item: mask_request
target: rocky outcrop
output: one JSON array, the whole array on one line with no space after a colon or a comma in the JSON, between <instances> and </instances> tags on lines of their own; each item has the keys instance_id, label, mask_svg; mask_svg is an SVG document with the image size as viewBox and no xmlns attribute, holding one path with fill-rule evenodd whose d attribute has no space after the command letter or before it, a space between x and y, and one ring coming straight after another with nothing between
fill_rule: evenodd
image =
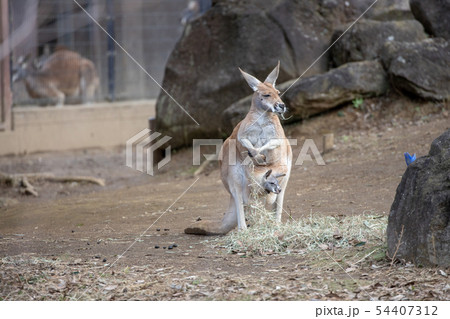
<instances>
[{"instance_id":1,"label":"rocky outcrop","mask_svg":"<svg viewBox=\"0 0 450 319\"><path fill-rule=\"evenodd\" d=\"M383 49L381 54L381 58L385 67L388 71L389 76L393 86L410 94L426 99L442 100L447 99L450 95L450 48L448 42L443 39L436 38L414 43L407 43L395 42L387 43Z\"/></svg>"},{"instance_id":2,"label":"rocky outcrop","mask_svg":"<svg viewBox=\"0 0 450 319\"><path fill-rule=\"evenodd\" d=\"M424 27L426 32L436 37L441 37L445 39L450 40L450 1L446 0L429 0L425 1L421 0L410 0L410 4L411 10L416 19L422 23Z\"/></svg>"},{"instance_id":3,"label":"rocky outcrop","mask_svg":"<svg viewBox=\"0 0 450 319\"><path fill-rule=\"evenodd\" d=\"M188 24L181 38L174 49L168 61L162 86L198 123L198 125L163 91L157 101L157 130L172 137L171 143L173 148L191 144L192 138L219 137L225 136L229 131L221 135L217 123L223 110L233 103L251 92L243 80L238 67L263 80L277 63L281 61L279 82L286 81L300 75L325 49L331 34L329 22L318 13L318 4L314 1L295 1L291 0L275 1L245 0L243 1L219 1L201 17ZM326 71L327 65L326 59L322 59L311 70L312 74Z\"/></svg>"},{"instance_id":4,"label":"rocky outcrop","mask_svg":"<svg viewBox=\"0 0 450 319\"><path fill-rule=\"evenodd\" d=\"M375 20L385 21L400 20L408 20L415 19L410 9L409 0L383 0L382 4L376 5L367 13L367 18Z\"/></svg>"},{"instance_id":5,"label":"rocky outcrop","mask_svg":"<svg viewBox=\"0 0 450 319\"><path fill-rule=\"evenodd\" d=\"M448 130L433 142L428 156L419 158L408 166L397 189L395 198L390 211L387 231L388 251L389 256L412 262L417 265L431 266L436 265L446 267L450 266L450 130Z\"/></svg>"},{"instance_id":6,"label":"rocky outcrop","mask_svg":"<svg viewBox=\"0 0 450 319\"><path fill-rule=\"evenodd\" d=\"M346 33L339 39L331 49L331 61L334 66L339 66L346 63L358 61L371 60L378 57L383 46L387 42L393 41L402 42L413 42L420 41L426 38L422 25L417 20L387 21L362 20L357 23ZM332 44L346 30L343 28L338 28L333 34L331 41Z\"/></svg>"},{"instance_id":7,"label":"rocky outcrop","mask_svg":"<svg viewBox=\"0 0 450 319\"><path fill-rule=\"evenodd\" d=\"M290 121L303 119L319 113L328 110L359 97L375 96L384 94L388 88L388 81L384 70L380 62L376 61L365 61L346 64L338 68L333 69L323 74L311 76L300 80L294 83L295 80L287 82L277 86L277 89L283 92L288 89L282 98L288 107ZM238 122L244 118L250 107L251 101L251 95L233 104L223 112L221 122L223 127L227 130L232 129Z\"/></svg>"}]
</instances>

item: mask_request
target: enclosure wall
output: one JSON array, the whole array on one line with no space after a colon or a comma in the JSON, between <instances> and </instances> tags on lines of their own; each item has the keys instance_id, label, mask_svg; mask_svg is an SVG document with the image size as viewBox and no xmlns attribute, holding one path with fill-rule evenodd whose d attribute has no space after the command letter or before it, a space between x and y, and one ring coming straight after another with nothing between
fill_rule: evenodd
<instances>
[{"instance_id":1,"label":"enclosure wall","mask_svg":"<svg viewBox=\"0 0 450 319\"><path fill-rule=\"evenodd\" d=\"M100 103L93 106L68 106L61 108L47 108L31 107L13 108L13 116L14 130L3 132L0 136L0 155L29 153L43 151L55 151L96 147L108 147L124 145L128 139L141 130L148 127L148 117L155 117L155 100L134 101L110 103Z\"/></svg>"}]
</instances>

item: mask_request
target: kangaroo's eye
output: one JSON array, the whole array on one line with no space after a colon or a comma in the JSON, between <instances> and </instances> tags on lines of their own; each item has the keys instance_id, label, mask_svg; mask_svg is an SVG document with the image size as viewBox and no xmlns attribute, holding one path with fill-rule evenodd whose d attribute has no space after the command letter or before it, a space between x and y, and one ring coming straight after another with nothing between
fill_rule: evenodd
<instances>
[{"instance_id":1,"label":"kangaroo's eye","mask_svg":"<svg viewBox=\"0 0 450 319\"><path fill-rule=\"evenodd\" d=\"M267 98L271 96L270 94L264 94L263 97Z\"/></svg>"}]
</instances>

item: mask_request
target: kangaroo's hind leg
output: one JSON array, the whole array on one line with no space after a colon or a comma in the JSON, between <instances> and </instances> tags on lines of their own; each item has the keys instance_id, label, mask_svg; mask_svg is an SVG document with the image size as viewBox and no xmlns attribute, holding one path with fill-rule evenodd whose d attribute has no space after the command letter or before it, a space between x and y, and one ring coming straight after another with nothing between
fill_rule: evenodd
<instances>
[{"instance_id":1,"label":"kangaroo's hind leg","mask_svg":"<svg viewBox=\"0 0 450 319\"><path fill-rule=\"evenodd\" d=\"M55 103L57 107L61 107L64 105L65 99L65 94L57 89L52 87L50 87L48 93L49 93L48 97L51 102L52 100L52 104Z\"/></svg>"},{"instance_id":2,"label":"kangaroo's hind leg","mask_svg":"<svg viewBox=\"0 0 450 319\"><path fill-rule=\"evenodd\" d=\"M243 175L239 176L235 176L234 182L230 187L230 192L234 200L234 204L235 208L238 227L239 230L244 230L248 228L246 223L245 216L244 205L248 204L249 198L249 185L248 187L249 182L247 178Z\"/></svg>"},{"instance_id":3,"label":"kangaroo's hind leg","mask_svg":"<svg viewBox=\"0 0 450 319\"><path fill-rule=\"evenodd\" d=\"M34 93L31 97L40 99L39 104L42 105L55 105L59 107L64 105L65 99L65 94L61 91L52 83L42 82L40 83L36 81L33 85L33 89Z\"/></svg>"},{"instance_id":4,"label":"kangaroo's hind leg","mask_svg":"<svg viewBox=\"0 0 450 319\"><path fill-rule=\"evenodd\" d=\"M81 103L85 104L86 103L92 103L95 99L95 94L99 85L99 80L96 72L95 67L92 63L88 63L84 62L80 69L80 91Z\"/></svg>"},{"instance_id":5,"label":"kangaroo's hind leg","mask_svg":"<svg viewBox=\"0 0 450 319\"><path fill-rule=\"evenodd\" d=\"M278 194L275 202L276 206L276 220L281 223L281 216L284 209L283 208L284 197L290 175L290 169L289 167L288 171L284 177L280 184L281 188L281 190L279 194Z\"/></svg>"}]
</instances>

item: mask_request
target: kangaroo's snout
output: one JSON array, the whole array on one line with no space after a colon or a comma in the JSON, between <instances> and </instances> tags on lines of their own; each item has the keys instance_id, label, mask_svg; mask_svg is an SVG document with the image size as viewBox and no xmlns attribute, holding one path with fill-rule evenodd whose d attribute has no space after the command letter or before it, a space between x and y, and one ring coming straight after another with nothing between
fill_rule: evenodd
<instances>
[{"instance_id":1,"label":"kangaroo's snout","mask_svg":"<svg viewBox=\"0 0 450 319\"><path fill-rule=\"evenodd\" d=\"M277 187L266 187L265 190L267 194L271 193L278 194L281 192L281 187L279 186L275 186Z\"/></svg>"},{"instance_id":2,"label":"kangaroo's snout","mask_svg":"<svg viewBox=\"0 0 450 319\"><path fill-rule=\"evenodd\" d=\"M282 113L286 112L286 105L283 103L277 102L275 105L275 111L278 113Z\"/></svg>"}]
</instances>

